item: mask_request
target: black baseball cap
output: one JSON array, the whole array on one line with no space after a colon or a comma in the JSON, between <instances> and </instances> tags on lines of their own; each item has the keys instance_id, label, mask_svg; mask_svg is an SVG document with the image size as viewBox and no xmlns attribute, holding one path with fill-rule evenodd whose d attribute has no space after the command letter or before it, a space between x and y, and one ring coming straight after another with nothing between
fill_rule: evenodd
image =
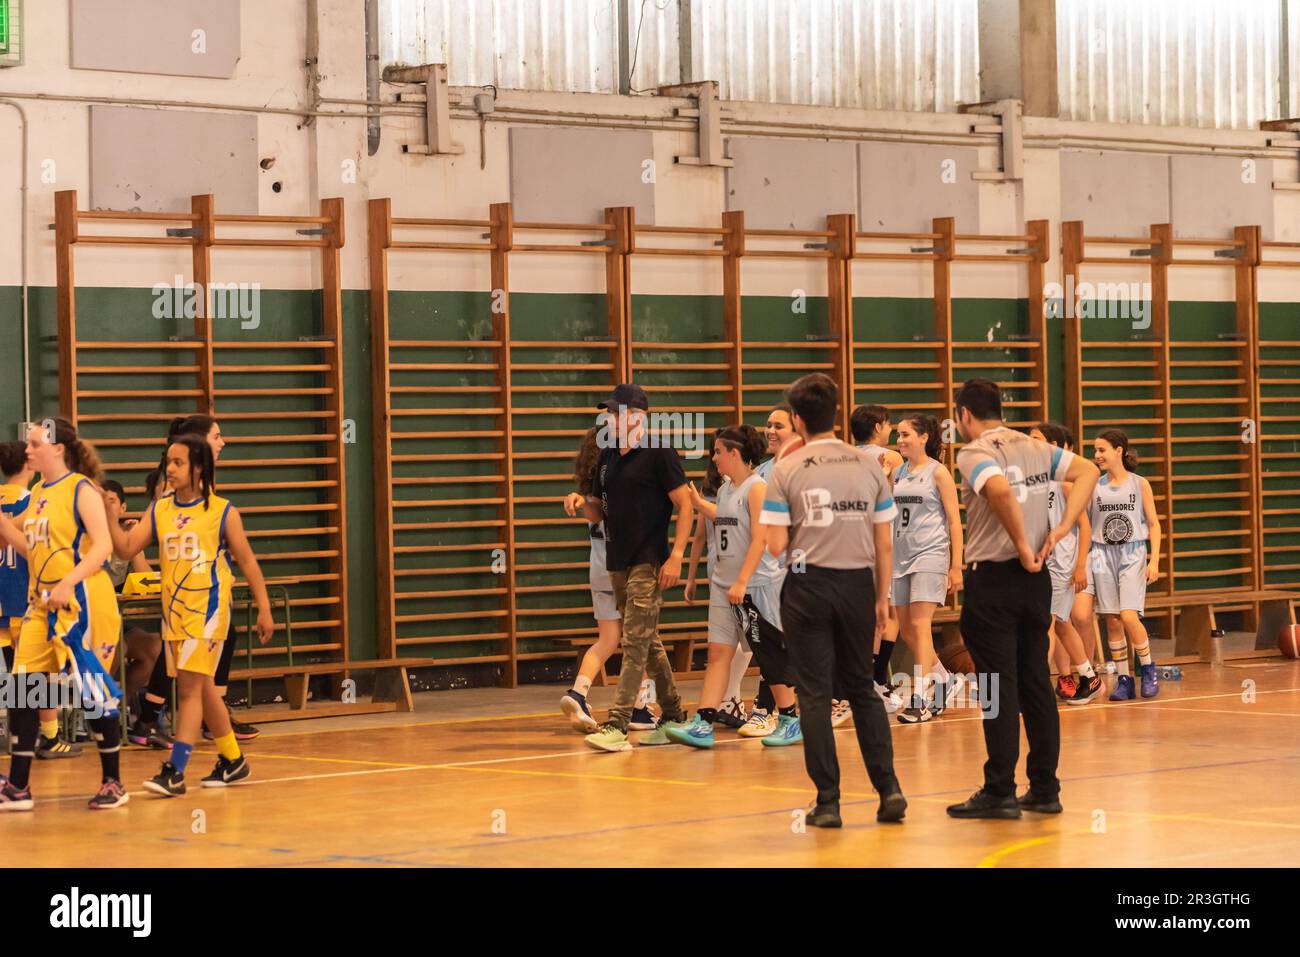
<instances>
[{"instance_id":1,"label":"black baseball cap","mask_svg":"<svg viewBox=\"0 0 1300 957\"><path fill-rule=\"evenodd\" d=\"M622 407L628 407L648 411L649 405L647 395L641 387L634 384L624 383L615 386L611 395L597 404L596 408L616 411Z\"/></svg>"}]
</instances>

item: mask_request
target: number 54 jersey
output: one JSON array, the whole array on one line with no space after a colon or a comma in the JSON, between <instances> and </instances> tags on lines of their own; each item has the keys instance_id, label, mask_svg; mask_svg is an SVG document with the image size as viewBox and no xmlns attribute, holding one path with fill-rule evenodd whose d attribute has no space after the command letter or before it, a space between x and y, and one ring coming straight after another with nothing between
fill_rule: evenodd
<instances>
[{"instance_id":1,"label":"number 54 jersey","mask_svg":"<svg viewBox=\"0 0 1300 957\"><path fill-rule=\"evenodd\" d=\"M187 503L177 502L173 495L154 502L151 510L154 537L159 546L160 558L164 640L175 641L197 639L213 642L226 640L230 620L231 593L234 577L228 547L225 540L225 524L231 507L228 500L212 495L205 501L201 499Z\"/></svg>"}]
</instances>

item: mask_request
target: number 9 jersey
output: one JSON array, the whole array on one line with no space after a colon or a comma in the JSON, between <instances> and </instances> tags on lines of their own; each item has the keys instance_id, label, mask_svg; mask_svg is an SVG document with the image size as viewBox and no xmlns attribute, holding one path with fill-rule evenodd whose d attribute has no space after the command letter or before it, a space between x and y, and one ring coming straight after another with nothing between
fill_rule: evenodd
<instances>
[{"instance_id":1,"label":"number 9 jersey","mask_svg":"<svg viewBox=\"0 0 1300 957\"><path fill-rule=\"evenodd\" d=\"M187 503L178 503L173 495L159 500L151 506L150 517L154 539L159 546L163 616L163 637L165 641L190 641L208 644L207 651L215 650L215 644L226 639L230 621L231 593L234 577L224 533L225 523L231 507L228 500L214 495Z\"/></svg>"}]
</instances>

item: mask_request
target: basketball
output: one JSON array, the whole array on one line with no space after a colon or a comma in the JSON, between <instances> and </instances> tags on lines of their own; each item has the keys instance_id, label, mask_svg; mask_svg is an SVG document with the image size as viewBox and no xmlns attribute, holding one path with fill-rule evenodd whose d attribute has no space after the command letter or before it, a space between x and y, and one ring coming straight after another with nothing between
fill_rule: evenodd
<instances>
[{"instance_id":1,"label":"basketball","mask_svg":"<svg viewBox=\"0 0 1300 957\"><path fill-rule=\"evenodd\" d=\"M958 643L946 646L937 652L940 661L949 672L960 674L975 674L976 668L968 650L963 644Z\"/></svg>"},{"instance_id":2,"label":"basketball","mask_svg":"<svg viewBox=\"0 0 1300 957\"><path fill-rule=\"evenodd\" d=\"M1300 659L1300 625L1292 624L1280 630L1278 636L1278 648L1285 657L1292 659Z\"/></svg>"}]
</instances>

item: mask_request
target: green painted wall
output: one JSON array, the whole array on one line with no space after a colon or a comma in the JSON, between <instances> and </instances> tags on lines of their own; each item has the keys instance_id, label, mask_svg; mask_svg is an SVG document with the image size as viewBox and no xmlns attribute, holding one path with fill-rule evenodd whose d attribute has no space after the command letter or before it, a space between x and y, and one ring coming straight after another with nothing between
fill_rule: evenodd
<instances>
[{"instance_id":1,"label":"green painted wall","mask_svg":"<svg viewBox=\"0 0 1300 957\"><path fill-rule=\"evenodd\" d=\"M567 490L574 436L532 435L534 431L581 430L593 422L595 399L610 380L606 364L604 296L513 294L514 341L587 341L590 347L516 349L514 359L543 367L515 374L515 442L518 475L549 476L518 485L519 507L519 542L555 545L521 552L521 630L571 632L592 627L587 613L566 611L584 605L586 546L581 525L564 518L555 502ZM355 442L347 447L351 654L359 659L375 654L374 518L368 292L354 289L343 294L345 416L356 425ZM797 306L787 297L745 297L745 342L747 421L758 424L789 380L828 361L826 300L813 298ZM494 364L496 351L472 344L490 334L489 301L483 293L395 293L390 298L393 339L446 339L463 345L402 350L395 362ZM403 590L433 592L497 588L490 546L503 536L497 527L449 531L424 528L399 534L399 545L463 545L453 552L399 556ZM932 336L931 301L924 299L875 298L854 300L855 336L900 343L895 350L858 349L855 360L892 366L859 374L859 381L933 383L930 370L896 368L929 354L908 344ZM405 431L490 429L492 417L473 414L491 404L492 370L395 372L393 386L444 387L438 394L395 394L395 409L463 408L463 416L400 416ZM639 374L659 408L693 409L727 403L727 396L701 387L719 384L724 372L682 368L725 361L719 348L637 349L634 360L669 367ZM721 340L722 310L719 296L634 296L633 335L640 342L707 344ZM181 324L153 319L150 290L80 288L76 296L82 339L151 339L175 333ZM403 601L400 611L410 615L457 613L447 621L403 623L400 636L490 635L501 629L496 593ZM1284 530L1265 538L1270 584L1300 582L1295 512L1300 509L1300 476L1283 474L1266 479L1267 525ZM261 326L254 331L218 323L218 339L292 340L318 333L320 304L317 292L263 291ZM33 407L37 415L53 409L58 399L55 290L45 287L31 290ZM958 342L985 343L1026 333L1026 302L1013 299L962 299L953 303L954 333ZM0 428L8 436L22 415L20 295L14 287L0 287L0 324L7 346L0 350ZM397 499L485 501L422 510L418 521L496 519L500 487L487 482L399 487ZM494 440L463 438L403 441L400 454L453 456L435 467L448 478L491 474L500 463L471 457L494 452ZM1215 340L1234 329L1232 306L1224 303L1172 303L1174 341ZM1300 407L1277 402L1264 410L1265 471L1294 472L1293 464L1267 456L1300 453ZM1116 386L1093 393L1114 402L1095 411L1143 436L1146 390ZM985 374L1027 378L1026 370L1001 367L1001 362L1026 358L1020 351L957 346L956 361L987 364L956 371L956 378ZM1236 415L1230 384L1179 386L1178 395L1198 400L1183 411L1209 417ZM1300 305L1263 303L1260 312L1265 339L1300 341ZM1179 467L1178 491L1226 495L1240 486L1214 478L1221 466L1195 463ZM1050 414L1064 416L1062 320L1049 319ZM178 377L161 366L156 373L98 376L99 388L137 391L175 387ZM490 643L466 641L404 647L411 653L470 658L491 653ZM1090 341L1122 341L1138 335L1127 320L1087 320L1085 335ZM219 386L248 388L316 384L313 373L280 378L223 376ZM1300 384L1300 346L1282 346L1265 353L1286 362L1263 375ZM886 392L865 390L858 400L883 401L901 410L937 393L933 388ZM1240 428L1230 422L1213 425L1215 439L1186 449L1212 455L1239 442ZM1212 572L1247 562L1247 557L1181 558L1179 567ZM1176 346L1176 357L1190 361L1222 359L1231 349ZM1237 519L1213 517L1181 522L1182 530L1232 530ZM309 477L311 468L259 469L257 477L291 482ZM559 646L553 637L523 638L521 652L544 652ZM665 621L698 621L701 612L676 604L665 612ZM276 399L282 408L320 408L318 396ZM1128 377L1130 370L1098 367L1087 374L1096 381ZM1133 349L1095 350L1092 359L1131 360ZM397 464L396 476L428 475L429 463ZM1197 580L1196 587L1239 584L1241 576L1221 575ZM139 400L102 400L101 411L139 409ZM226 399L226 411L264 406L263 399ZM157 400L159 411L188 412L187 400ZM101 366L127 362L127 354L108 351L96 357ZM1265 396L1296 395L1296 385L1265 385ZM1201 540L1196 548L1230 547L1231 537ZM725 423L723 413L704 413L706 430ZM258 502L295 501L293 493L275 493ZM226 431L239 434L252 425L223 421ZM115 435L121 428L106 422L92 434ZM1212 378L1190 367L1176 378ZM285 446L279 454L306 454L305 446ZM704 459L687 463L691 474L703 473ZM272 447L248 448L248 455L272 455ZM576 409L536 416L528 409ZM222 474L228 483L240 479L233 469ZM308 562L275 570L307 570ZM795 367L758 370L760 364ZM475 571L436 574L457 567Z\"/></svg>"}]
</instances>

